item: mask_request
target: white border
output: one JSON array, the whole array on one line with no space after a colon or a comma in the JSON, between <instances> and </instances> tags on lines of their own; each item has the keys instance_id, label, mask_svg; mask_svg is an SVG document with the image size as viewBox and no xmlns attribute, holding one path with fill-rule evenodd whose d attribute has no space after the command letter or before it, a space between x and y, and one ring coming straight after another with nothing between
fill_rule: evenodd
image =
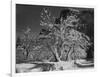
<instances>
[{"instance_id":1,"label":"white border","mask_svg":"<svg viewBox=\"0 0 100 77\"><path fill-rule=\"evenodd\" d=\"M85 3L86 4L73 3L69 2L71 3L65 2L57 2L53 1L55 2L51 1L47 2L49 1L40 1L36 0L38 1L32 0L13 0L12 3L12 71L11 69L12 75L13 77L17 77L24 76L22 77L26 76L25 77L27 76L32 77L30 76L34 77L33 76L39 77L39 75L45 77L47 77L49 74L49 77L53 76L53 77L57 75L58 73L58 71L54 72L48 72L50 73L46 72L45 73L41 72L37 72L27 73L22 73L16 74L15 71L15 49L16 51L15 46L15 38L16 24L16 6L14 5L19 4L24 4L39 5L43 5L56 6L60 6L71 7L75 7L90 8L94 8L95 11L96 6L92 4L93 5L89 4L89 5ZM66 74L67 72L67 76L71 76L71 75L76 73L76 74L80 73L84 74L84 73L88 72L88 73L96 71L96 70L91 69L93 70L90 69L86 70L88 69L84 70L83 69L81 70L68 70L61 72L63 71L59 71L59 73L62 73L58 75L59 77L63 75L66 76L65 72Z\"/></svg>"}]
</instances>

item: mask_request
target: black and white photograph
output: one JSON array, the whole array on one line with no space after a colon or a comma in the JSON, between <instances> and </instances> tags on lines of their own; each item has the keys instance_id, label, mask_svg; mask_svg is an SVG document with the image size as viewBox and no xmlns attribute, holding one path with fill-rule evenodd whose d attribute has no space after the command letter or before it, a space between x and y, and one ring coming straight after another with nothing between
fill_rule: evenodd
<instances>
[{"instance_id":1,"label":"black and white photograph","mask_svg":"<svg viewBox=\"0 0 100 77\"><path fill-rule=\"evenodd\" d=\"M15 22L16 29L15 40L16 38L15 49L15 72L18 73L40 72L58 71L71 70L85 69L85 70L89 69L93 69L95 64L94 63L94 8L79 7L59 6L40 5L26 4L16 4L15 7L16 9L15 16L16 24Z\"/></svg>"}]
</instances>

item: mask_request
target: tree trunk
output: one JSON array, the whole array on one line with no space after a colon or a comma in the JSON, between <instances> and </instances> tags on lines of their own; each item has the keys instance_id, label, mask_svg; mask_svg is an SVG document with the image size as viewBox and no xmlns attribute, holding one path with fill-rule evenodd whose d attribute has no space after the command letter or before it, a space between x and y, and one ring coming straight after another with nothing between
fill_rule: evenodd
<instances>
[{"instance_id":1,"label":"tree trunk","mask_svg":"<svg viewBox=\"0 0 100 77\"><path fill-rule=\"evenodd\" d=\"M71 47L68 53L68 58L67 56L68 59L66 60L71 61L72 60L71 57L71 55L73 51L73 47Z\"/></svg>"}]
</instances>

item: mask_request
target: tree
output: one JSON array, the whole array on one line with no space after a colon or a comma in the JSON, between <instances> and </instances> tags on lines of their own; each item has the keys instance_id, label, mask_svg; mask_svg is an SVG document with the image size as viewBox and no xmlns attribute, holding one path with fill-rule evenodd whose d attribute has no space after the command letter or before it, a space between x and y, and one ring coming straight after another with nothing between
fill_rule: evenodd
<instances>
[{"instance_id":1,"label":"tree","mask_svg":"<svg viewBox=\"0 0 100 77\"><path fill-rule=\"evenodd\" d=\"M31 28L27 27L26 30L23 31L23 43L22 47L24 48L25 56L26 54L26 59L28 59L28 56L31 51L31 50L34 45L36 41L36 39L38 36L38 34L32 32Z\"/></svg>"},{"instance_id":2,"label":"tree","mask_svg":"<svg viewBox=\"0 0 100 77\"><path fill-rule=\"evenodd\" d=\"M56 42L55 41L54 45L51 46L52 50L52 54L53 52L56 57L58 63L59 61L59 64L58 65L64 68L64 66L61 66L62 61L66 61L66 62L79 59L84 58L86 58L87 54L86 51L89 47L91 45L90 40L90 38L86 35L85 34L80 32L79 30L78 32L78 28L82 28L80 27L84 25L79 23L80 18L78 16L80 13L80 11L76 9L72 9L70 8L68 9L67 9L63 11L62 12L60 18L59 18L59 23L57 23L56 19L53 18L55 17L52 17L50 11L47 10L49 9L44 9L44 10L41 14L42 21L41 19L40 25L46 27L47 30L51 32L47 35L46 36L53 38L55 38ZM55 20L56 21L56 22L55 24Z\"/></svg>"},{"instance_id":3,"label":"tree","mask_svg":"<svg viewBox=\"0 0 100 77\"><path fill-rule=\"evenodd\" d=\"M22 42L20 37L18 36L16 40L16 49L19 45L20 47Z\"/></svg>"}]
</instances>

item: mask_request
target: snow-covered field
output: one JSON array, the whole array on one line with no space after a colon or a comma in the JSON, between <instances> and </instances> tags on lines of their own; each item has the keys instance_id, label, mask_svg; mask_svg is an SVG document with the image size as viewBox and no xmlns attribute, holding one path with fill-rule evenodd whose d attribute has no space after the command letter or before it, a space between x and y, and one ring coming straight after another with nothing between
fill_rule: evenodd
<instances>
[{"instance_id":1,"label":"snow-covered field","mask_svg":"<svg viewBox=\"0 0 100 77\"><path fill-rule=\"evenodd\" d=\"M73 61L69 62L62 62L64 61L60 62L54 62L54 65L51 61L51 64L47 63L26 63L16 64L16 73L20 73L29 72L36 72L49 71L53 71L66 70L71 69L71 70L85 68L86 66L86 68L95 66L93 65L95 64L90 62L92 61L80 60L76 60L76 62Z\"/></svg>"}]
</instances>

